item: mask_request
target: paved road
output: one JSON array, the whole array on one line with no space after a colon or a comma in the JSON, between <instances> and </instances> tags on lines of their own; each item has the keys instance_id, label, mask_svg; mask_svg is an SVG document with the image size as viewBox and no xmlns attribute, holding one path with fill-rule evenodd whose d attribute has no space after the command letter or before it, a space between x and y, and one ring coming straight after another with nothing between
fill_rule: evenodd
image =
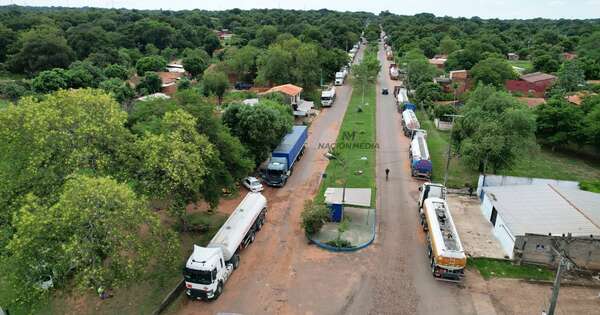
<instances>
[{"instance_id":1,"label":"paved road","mask_svg":"<svg viewBox=\"0 0 600 315\"><path fill-rule=\"evenodd\" d=\"M304 200L313 198L319 186L319 179L327 164L318 143L334 143L352 91L348 85L337 89L338 99L333 107L324 111L309 129L308 149L284 189L266 189L270 208L266 225L258 235L255 243L242 253L240 267L226 284L223 295L215 302L207 303L183 299L179 314L215 314L219 312L230 312L247 314L474 314L470 295L455 284L435 281L430 273L424 247L424 235L417 222L416 203L418 183L410 177L407 153L409 142L402 134L393 96L377 96L377 140L379 144L377 155L377 201L378 235L372 246L358 252L342 254L327 252L307 243L300 226L300 215ZM382 84L393 90L393 86L387 75L380 75L378 89ZM384 168L391 168L390 181L385 180ZM379 54L385 70L387 66L381 46Z\"/></svg>"}]
</instances>

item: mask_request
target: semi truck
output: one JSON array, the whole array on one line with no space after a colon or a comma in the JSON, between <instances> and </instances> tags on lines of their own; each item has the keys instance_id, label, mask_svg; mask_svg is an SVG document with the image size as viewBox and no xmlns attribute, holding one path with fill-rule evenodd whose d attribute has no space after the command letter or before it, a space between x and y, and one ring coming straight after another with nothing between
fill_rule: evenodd
<instances>
[{"instance_id":1,"label":"semi truck","mask_svg":"<svg viewBox=\"0 0 600 315\"><path fill-rule=\"evenodd\" d=\"M420 130L414 130L413 134L409 152L411 168L411 173L413 177L423 177L429 179L431 178L432 170L432 164L428 150L426 139L426 133Z\"/></svg>"},{"instance_id":2,"label":"semi truck","mask_svg":"<svg viewBox=\"0 0 600 315\"><path fill-rule=\"evenodd\" d=\"M331 107L333 104L336 98L336 92L335 87L332 87L328 89L323 91L322 90L321 99L321 105L324 107Z\"/></svg>"},{"instance_id":3,"label":"semi truck","mask_svg":"<svg viewBox=\"0 0 600 315\"><path fill-rule=\"evenodd\" d=\"M255 239L255 235L264 225L267 212L267 199L260 193L249 192L225 222L206 247L195 245L192 253L188 259L183 271L186 295L191 299L213 300L217 299L223 291L223 286L240 263L240 251L250 245Z\"/></svg>"},{"instance_id":4,"label":"semi truck","mask_svg":"<svg viewBox=\"0 0 600 315\"><path fill-rule=\"evenodd\" d=\"M399 76L399 71L396 65L397 64L391 63L389 67L389 71L390 79L393 80L398 80Z\"/></svg>"},{"instance_id":5,"label":"semi truck","mask_svg":"<svg viewBox=\"0 0 600 315\"><path fill-rule=\"evenodd\" d=\"M338 86L339 86L343 85L345 80L346 74L344 71L339 71L341 72L336 72L335 77L335 85Z\"/></svg>"},{"instance_id":6,"label":"semi truck","mask_svg":"<svg viewBox=\"0 0 600 315\"><path fill-rule=\"evenodd\" d=\"M463 277L467 259L454 223L446 200L436 197L430 197L424 200L420 216L420 221L423 229L426 233L427 247L427 253L430 260L431 271L433 276L438 280L442 280L459 282Z\"/></svg>"},{"instance_id":7,"label":"semi truck","mask_svg":"<svg viewBox=\"0 0 600 315\"><path fill-rule=\"evenodd\" d=\"M263 178L269 186L282 187L286 184L288 177L291 175L295 162L300 159L304 152L308 135L307 132L308 128L305 126L293 126L292 132L285 135L282 141L272 153L264 172Z\"/></svg>"},{"instance_id":8,"label":"semi truck","mask_svg":"<svg viewBox=\"0 0 600 315\"><path fill-rule=\"evenodd\" d=\"M411 110L407 109L402 112L402 124L404 135L408 137L412 137L413 133L417 130L420 130L420 124L413 110Z\"/></svg>"}]
</instances>

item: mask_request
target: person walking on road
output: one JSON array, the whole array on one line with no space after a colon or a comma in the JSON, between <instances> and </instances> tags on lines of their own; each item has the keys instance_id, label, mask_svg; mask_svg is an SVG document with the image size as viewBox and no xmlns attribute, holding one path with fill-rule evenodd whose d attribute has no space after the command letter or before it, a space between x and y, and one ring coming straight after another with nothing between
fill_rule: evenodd
<instances>
[{"instance_id":1,"label":"person walking on road","mask_svg":"<svg viewBox=\"0 0 600 315\"><path fill-rule=\"evenodd\" d=\"M387 168L385 169L386 177L386 181L388 181L389 173L390 172L389 168Z\"/></svg>"}]
</instances>

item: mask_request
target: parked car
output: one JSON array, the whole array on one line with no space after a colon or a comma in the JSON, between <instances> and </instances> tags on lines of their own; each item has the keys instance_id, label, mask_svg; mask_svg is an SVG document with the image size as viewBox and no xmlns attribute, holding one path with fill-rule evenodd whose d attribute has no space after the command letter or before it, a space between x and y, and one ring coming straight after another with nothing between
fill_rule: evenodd
<instances>
[{"instance_id":1,"label":"parked car","mask_svg":"<svg viewBox=\"0 0 600 315\"><path fill-rule=\"evenodd\" d=\"M380 92L384 95L388 95L389 93L388 89L386 88L382 88L382 92Z\"/></svg>"},{"instance_id":2,"label":"parked car","mask_svg":"<svg viewBox=\"0 0 600 315\"><path fill-rule=\"evenodd\" d=\"M247 90L251 88L252 88L253 85L250 83L241 82L237 82L234 87L238 90Z\"/></svg>"},{"instance_id":3,"label":"parked car","mask_svg":"<svg viewBox=\"0 0 600 315\"><path fill-rule=\"evenodd\" d=\"M259 192L264 190L264 188L262 184L257 178L253 177L246 177L242 182L242 184L252 192Z\"/></svg>"}]
</instances>

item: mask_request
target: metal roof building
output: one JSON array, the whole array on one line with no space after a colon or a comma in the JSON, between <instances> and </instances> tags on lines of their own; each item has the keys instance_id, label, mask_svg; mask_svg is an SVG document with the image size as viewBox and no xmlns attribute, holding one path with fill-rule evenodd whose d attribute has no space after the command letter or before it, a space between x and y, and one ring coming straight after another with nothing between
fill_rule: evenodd
<instances>
[{"instance_id":1,"label":"metal roof building","mask_svg":"<svg viewBox=\"0 0 600 315\"><path fill-rule=\"evenodd\" d=\"M574 236L600 236L600 194L584 191L578 189L561 187L549 184L544 185L519 185L488 187L484 187L484 196L481 206L481 210L484 216L493 225L493 232L507 254L512 257L516 236L528 234L541 234L566 235L570 233Z\"/></svg>"}]
</instances>

